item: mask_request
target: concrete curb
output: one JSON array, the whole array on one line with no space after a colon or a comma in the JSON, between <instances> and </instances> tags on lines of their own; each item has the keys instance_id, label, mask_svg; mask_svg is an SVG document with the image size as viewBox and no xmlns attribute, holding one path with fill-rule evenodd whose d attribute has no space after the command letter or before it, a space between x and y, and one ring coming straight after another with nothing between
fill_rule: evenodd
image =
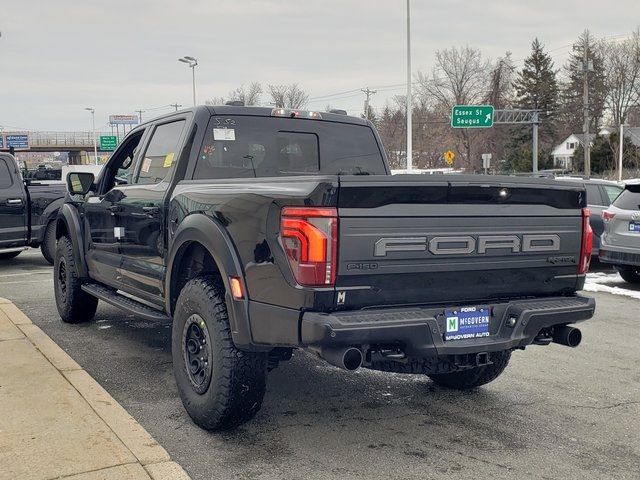
<instances>
[{"instance_id":1,"label":"concrete curb","mask_svg":"<svg viewBox=\"0 0 640 480\"><path fill-rule=\"evenodd\" d=\"M189 480L190 478L181 466L171 460L167 451L100 385L76 362L9 300L0 297L0 309L9 320L60 373L78 392L94 411L106 424L134 456L153 480ZM115 478L123 478L114 471ZM128 466L127 470L135 467Z\"/></svg>"}]
</instances>

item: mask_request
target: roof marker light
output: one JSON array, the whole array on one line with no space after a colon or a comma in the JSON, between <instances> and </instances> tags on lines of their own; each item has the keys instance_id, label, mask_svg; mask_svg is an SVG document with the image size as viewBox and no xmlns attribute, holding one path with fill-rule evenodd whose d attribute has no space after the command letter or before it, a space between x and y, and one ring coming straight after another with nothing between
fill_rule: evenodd
<instances>
[{"instance_id":1,"label":"roof marker light","mask_svg":"<svg viewBox=\"0 0 640 480\"><path fill-rule=\"evenodd\" d=\"M271 116L280 117L296 118L319 119L323 119L320 113L316 111L306 111L294 109L274 108L271 112Z\"/></svg>"}]
</instances>

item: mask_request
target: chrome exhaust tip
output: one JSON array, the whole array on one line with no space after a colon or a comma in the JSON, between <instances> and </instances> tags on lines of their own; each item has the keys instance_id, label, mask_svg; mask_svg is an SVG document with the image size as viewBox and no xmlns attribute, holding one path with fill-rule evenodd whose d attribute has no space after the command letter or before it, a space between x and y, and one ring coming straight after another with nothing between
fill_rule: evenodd
<instances>
[{"instance_id":1,"label":"chrome exhaust tip","mask_svg":"<svg viewBox=\"0 0 640 480\"><path fill-rule=\"evenodd\" d=\"M319 356L329 363L337 367L350 371L354 371L361 367L363 360L363 355L360 349L353 347L348 347L344 348L323 348L319 350Z\"/></svg>"}]
</instances>

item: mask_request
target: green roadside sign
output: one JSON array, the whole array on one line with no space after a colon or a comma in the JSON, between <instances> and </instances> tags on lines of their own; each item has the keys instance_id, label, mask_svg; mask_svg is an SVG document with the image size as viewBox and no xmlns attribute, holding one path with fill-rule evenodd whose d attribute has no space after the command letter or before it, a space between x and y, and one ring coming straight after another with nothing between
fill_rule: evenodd
<instances>
[{"instance_id":1,"label":"green roadside sign","mask_svg":"<svg viewBox=\"0 0 640 480\"><path fill-rule=\"evenodd\" d=\"M108 136L100 136L99 138L100 150L105 151L112 151L116 149L118 143L117 136L106 135Z\"/></svg>"},{"instance_id":2,"label":"green roadside sign","mask_svg":"<svg viewBox=\"0 0 640 480\"><path fill-rule=\"evenodd\" d=\"M493 126L494 107L491 105L456 105L452 108L451 121L451 126L454 128L488 128Z\"/></svg>"}]
</instances>

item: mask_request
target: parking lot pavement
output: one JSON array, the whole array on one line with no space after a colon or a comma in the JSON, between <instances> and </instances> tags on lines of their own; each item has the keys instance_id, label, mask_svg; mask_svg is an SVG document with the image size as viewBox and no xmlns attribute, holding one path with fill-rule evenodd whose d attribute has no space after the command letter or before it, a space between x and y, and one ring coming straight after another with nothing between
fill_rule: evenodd
<instances>
[{"instance_id":1,"label":"parking lot pavement","mask_svg":"<svg viewBox=\"0 0 640 480\"><path fill-rule=\"evenodd\" d=\"M182 407L173 382L170 353L170 325L150 323L101 304L94 322L83 325L65 325L59 320L53 300L51 270L37 252L28 252L0 266L0 297L10 298L132 414L194 479L317 479L374 478L422 479L439 478L637 478L640 465L640 339L638 315L639 299L595 291L598 306L595 318L583 324L583 344L576 349L555 345L528 348L526 352L515 352L506 373L493 383L473 392L459 393L438 388L425 377L387 374L364 370L354 373L340 371L303 352L270 374L266 401L256 419L232 433L214 434L200 430L192 423Z\"/></svg>"}]
</instances>

